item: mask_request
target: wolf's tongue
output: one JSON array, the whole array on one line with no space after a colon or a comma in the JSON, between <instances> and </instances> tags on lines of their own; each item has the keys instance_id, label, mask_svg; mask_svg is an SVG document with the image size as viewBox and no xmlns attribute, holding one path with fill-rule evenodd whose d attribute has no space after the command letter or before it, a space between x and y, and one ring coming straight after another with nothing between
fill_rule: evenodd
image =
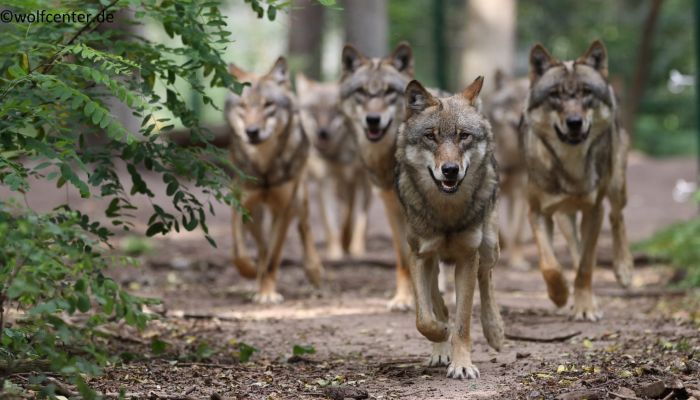
<instances>
[{"instance_id":1,"label":"wolf's tongue","mask_svg":"<svg viewBox=\"0 0 700 400\"><path fill-rule=\"evenodd\" d=\"M453 188L456 185L457 181L447 180L445 180L441 182L445 187L449 188Z\"/></svg>"},{"instance_id":2,"label":"wolf's tongue","mask_svg":"<svg viewBox=\"0 0 700 400\"><path fill-rule=\"evenodd\" d=\"M375 138L381 135L381 129L377 129L379 128L375 129L368 129L368 135L371 137Z\"/></svg>"}]
</instances>

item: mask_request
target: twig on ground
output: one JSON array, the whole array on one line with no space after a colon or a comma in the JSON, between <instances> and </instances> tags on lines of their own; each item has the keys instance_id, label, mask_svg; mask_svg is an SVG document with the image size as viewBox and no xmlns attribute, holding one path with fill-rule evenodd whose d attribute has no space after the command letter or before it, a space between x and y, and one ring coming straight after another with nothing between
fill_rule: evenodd
<instances>
[{"instance_id":1,"label":"twig on ground","mask_svg":"<svg viewBox=\"0 0 700 400\"><path fill-rule=\"evenodd\" d=\"M629 396L614 392L608 391L608 395L617 397L618 398L625 400L640 400L638 397L634 396Z\"/></svg>"},{"instance_id":2,"label":"twig on ground","mask_svg":"<svg viewBox=\"0 0 700 400\"><path fill-rule=\"evenodd\" d=\"M526 341L543 343L560 342L565 341L581 334L581 331L577 331L568 334L556 336L546 337L542 337L513 333L506 333L505 336L506 338L511 340Z\"/></svg>"},{"instance_id":3,"label":"twig on ground","mask_svg":"<svg viewBox=\"0 0 700 400\"><path fill-rule=\"evenodd\" d=\"M189 367L194 366L212 368L229 369L233 369L240 368L240 365L236 364L222 364L212 363L190 362L179 362L173 366L182 367Z\"/></svg>"}]
</instances>

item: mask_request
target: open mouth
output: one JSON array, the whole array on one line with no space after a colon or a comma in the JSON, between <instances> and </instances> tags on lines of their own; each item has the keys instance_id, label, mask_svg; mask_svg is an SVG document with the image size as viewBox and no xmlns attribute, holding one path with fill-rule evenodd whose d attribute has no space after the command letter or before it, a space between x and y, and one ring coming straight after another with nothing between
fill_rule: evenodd
<instances>
[{"instance_id":1,"label":"open mouth","mask_svg":"<svg viewBox=\"0 0 700 400\"><path fill-rule=\"evenodd\" d=\"M431 168L428 167L428 170L432 178L440 191L444 193L451 194L456 192L464 178L464 177L460 180L438 180L434 175ZM464 176L466 177L466 173Z\"/></svg>"},{"instance_id":2,"label":"open mouth","mask_svg":"<svg viewBox=\"0 0 700 400\"><path fill-rule=\"evenodd\" d=\"M585 132L581 132L575 135L575 136L570 134L566 135L559 129L557 124L555 122L554 127L558 137L561 141L567 144L576 145L586 140L591 128L591 123L588 128Z\"/></svg>"},{"instance_id":3,"label":"open mouth","mask_svg":"<svg viewBox=\"0 0 700 400\"><path fill-rule=\"evenodd\" d=\"M368 127L366 130L366 135L369 141L378 141L383 138L386 133L391 125L393 121L394 120L390 120L384 129L382 129L378 127Z\"/></svg>"}]
</instances>

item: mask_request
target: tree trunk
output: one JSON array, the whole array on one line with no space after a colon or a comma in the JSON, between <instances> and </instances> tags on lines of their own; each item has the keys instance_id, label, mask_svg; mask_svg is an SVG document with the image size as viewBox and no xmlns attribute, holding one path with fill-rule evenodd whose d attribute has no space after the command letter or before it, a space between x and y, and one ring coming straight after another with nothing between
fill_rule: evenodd
<instances>
[{"instance_id":1,"label":"tree trunk","mask_svg":"<svg viewBox=\"0 0 700 400\"><path fill-rule=\"evenodd\" d=\"M352 44L368 57L383 57L387 55L388 51L388 21L387 0L346 0L342 3L344 11L344 18L345 38L346 42Z\"/></svg>"},{"instance_id":2,"label":"tree trunk","mask_svg":"<svg viewBox=\"0 0 700 400\"><path fill-rule=\"evenodd\" d=\"M507 74L512 75L515 61L516 16L517 0L466 0L467 16L464 35L464 42L466 46L462 53L462 88L470 83L478 76L483 75L485 79L483 92L490 92L493 87L493 77L496 69L501 69Z\"/></svg>"},{"instance_id":3,"label":"tree trunk","mask_svg":"<svg viewBox=\"0 0 700 400\"><path fill-rule=\"evenodd\" d=\"M321 78L322 64L322 38L324 23L324 7L316 1L312 0L294 0L291 8L290 17L290 26L288 48L291 62L296 69L302 71L308 76L317 80Z\"/></svg>"},{"instance_id":4,"label":"tree trunk","mask_svg":"<svg viewBox=\"0 0 700 400\"><path fill-rule=\"evenodd\" d=\"M626 105L624 109L623 125L632 137L634 134L634 124L641 100L647 84L649 73L651 54L653 44L653 40L662 2L661 0L652 0L649 11L643 27L637 58L636 69L632 83L625 98Z\"/></svg>"}]
</instances>

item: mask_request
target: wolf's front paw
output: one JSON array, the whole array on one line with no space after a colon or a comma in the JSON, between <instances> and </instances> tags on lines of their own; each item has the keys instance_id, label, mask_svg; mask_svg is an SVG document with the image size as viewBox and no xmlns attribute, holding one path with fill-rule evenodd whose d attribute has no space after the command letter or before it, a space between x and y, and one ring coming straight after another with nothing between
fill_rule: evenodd
<instances>
[{"instance_id":1,"label":"wolf's front paw","mask_svg":"<svg viewBox=\"0 0 700 400\"><path fill-rule=\"evenodd\" d=\"M328 246L326 250L326 257L330 260L339 260L343 258L343 251L342 247L340 243L335 243L333 244Z\"/></svg>"},{"instance_id":2,"label":"wolf's front paw","mask_svg":"<svg viewBox=\"0 0 700 400\"><path fill-rule=\"evenodd\" d=\"M397 293L389 302L388 305L389 310L394 311L408 311L412 309L414 305L413 302L413 298L411 294L406 295Z\"/></svg>"},{"instance_id":3,"label":"wolf's front paw","mask_svg":"<svg viewBox=\"0 0 700 400\"><path fill-rule=\"evenodd\" d=\"M265 305L282 303L284 299L282 295L277 292L267 292L263 293L256 293L252 300L256 303Z\"/></svg>"},{"instance_id":4,"label":"wolf's front paw","mask_svg":"<svg viewBox=\"0 0 700 400\"><path fill-rule=\"evenodd\" d=\"M450 360L450 353L451 351L449 342L445 341L446 342L437 342L432 344L432 353L428 361L428 366L430 367L445 366L449 364Z\"/></svg>"},{"instance_id":5,"label":"wolf's front paw","mask_svg":"<svg viewBox=\"0 0 700 400\"><path fill-rule=\"evenodd\" d=\"M309 267L305 270L307 278L310 282L315 288L320 288L321 286L324 269L320 263Z\"/></svg>"},{"instance_id":6,"label":"wolf's front paw","mask_svg":"<svg viewBox=\"0 0 700 400\"><path fill-rule=\"evenodd\" d=\"M470 362L464 364L454 361L448 366L447 373L447 377L455 379L475 379L480 377L480 373L478 369Z\"/></svg>"},{"instance_id":7,"label":"wolf's front paw","mask_svg":"<svg viewBox=\"0 0 700 400\"><path fill-rule=\"evenodd\" d=\"M595 322L601 319L603 314L597 307L597 303L593 295L590 291L577 291L575 294L573 310L573 316L576 321L590 321Z\"/></svg>"},{"instance_id":8,"label":"wolf's front paw","mask_svg":"<svg viewBox=\"0 0 700 400\"><path fill-rule=\"evenodd\" d=\"M633 268L633 262L630 255L629 257L622 260L614 263L614 270L615 276L617 281L622 287L627 288L631 285Z\"/></svg>"},{"instance_id":9,"label":"wolf's front paw","mask_svg":"<svg viewBox=\"0 0 700 400\"><path fill-rule=\"evenodd\" d=\"M353 240L350 244L348 251L351 257L360 257L366 254L366 247L365 245L364 238L361 239L363 240Z\"/></svg>"}]
</instances>

